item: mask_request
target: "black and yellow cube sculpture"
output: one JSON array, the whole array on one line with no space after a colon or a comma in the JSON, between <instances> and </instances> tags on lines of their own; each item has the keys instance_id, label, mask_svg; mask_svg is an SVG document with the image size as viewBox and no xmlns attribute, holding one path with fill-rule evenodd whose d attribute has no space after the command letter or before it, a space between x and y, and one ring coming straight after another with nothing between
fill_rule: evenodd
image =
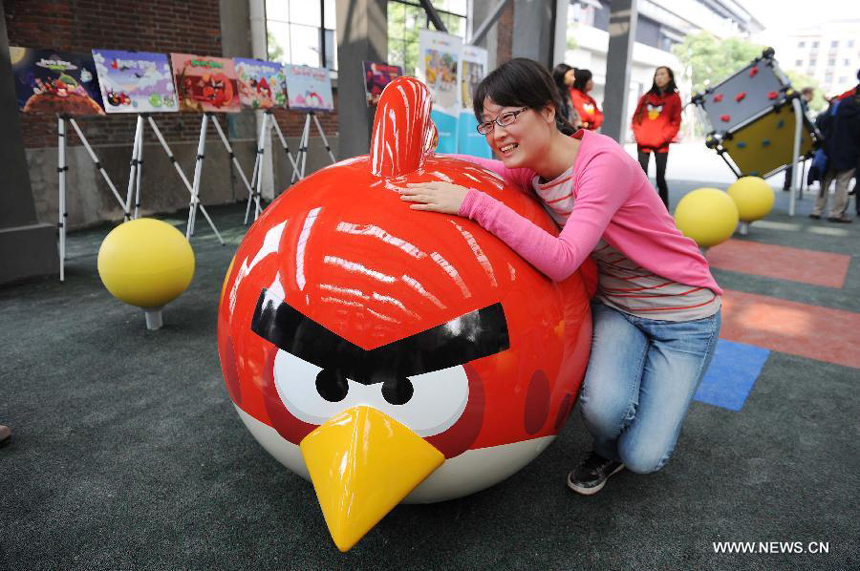
<instances>
[{"instance_id":1,"label":"black and yellow cube sculpture","mask_svg":"<svg viewBox=\"0 0 860 571\"><path fill-rule=\"evenodd\" d=\"M773 50L769 48L747 66L717 85L710 87L703 93L694 95L692 101L698 108L707 132L706 145L716 150L736 176L757 176L766 178L790 166L794 159L794 142L797 117L791 101L799 96L777 65ZM802 123L799 158L811 157L821 138L806 115L801 114Z\"/></svg>"}]
</instances>

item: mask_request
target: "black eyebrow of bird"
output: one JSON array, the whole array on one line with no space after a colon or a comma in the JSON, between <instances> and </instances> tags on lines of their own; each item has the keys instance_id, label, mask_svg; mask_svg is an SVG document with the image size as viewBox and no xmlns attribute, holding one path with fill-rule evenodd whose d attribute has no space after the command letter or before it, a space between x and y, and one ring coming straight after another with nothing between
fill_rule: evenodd
<instances>
[{"instance_id":1,"label":"black eyebrow of bird","mask_svg":"<svg viewBox=\"0 0 860 571\"><path fill-rule=\"evenodd\" d=\"M501 302L468 313L426 330L369 351L357 346L301 313L266 289L262 289L251 323L251 330L279 348L321 368L336 369L352 380L365 384L374 384L391 378L417 375L447 368L501 352L510 347L507 324Z\"/></svg>"}]
</instances>

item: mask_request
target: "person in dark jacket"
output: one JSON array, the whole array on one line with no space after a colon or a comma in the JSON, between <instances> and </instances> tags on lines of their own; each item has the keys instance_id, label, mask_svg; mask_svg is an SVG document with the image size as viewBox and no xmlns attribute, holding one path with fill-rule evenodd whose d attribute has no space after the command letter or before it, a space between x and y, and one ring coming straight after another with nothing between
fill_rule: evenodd
<instances>
[{"instance_id":1,"label":"person in dark jacket","mask_svg":"<svg viewBox=\"0 0 860 571\"><path fill-rule=\"evenodd\" d=\"M670 144L680 130L682 104L678 94L673 72L669 67L661 66L656 69L651 89L641 97L632 118L632 128L637 145L639 162L647 175L650 152L655 154L656 178L659 196L668 209L669 205L667 184L665 178L665 172Z\"/></svg>"},{"instance_id":2,"label":"person in dark jacket","mask_svg":"<svg viewBox=\"0 0 860 571\"><path fill-rule=\"evenodd\" d=\"M854 94L838 101L838 107L832 119L833 123L824 142L824 148L828 158L827 168L816 203L810 216L816 219L821 217L826 206L830 184L835 180L836 186L834 200L827 220L832 222L849 223L853 221L846 213L848 202L848 188L860 158L860 94L855 90ZM860 71L858 71L858 80L860 80Z\"/></svg>"}]
</instances>

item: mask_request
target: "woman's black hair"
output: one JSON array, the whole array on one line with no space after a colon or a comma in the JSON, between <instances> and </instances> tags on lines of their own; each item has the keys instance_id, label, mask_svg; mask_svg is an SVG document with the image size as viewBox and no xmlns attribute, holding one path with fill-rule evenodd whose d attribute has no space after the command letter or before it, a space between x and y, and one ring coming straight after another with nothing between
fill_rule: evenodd
<instances>
[{"instance_id":1,"label":"woman's black hair","mask_svg":"<svg viewBox=\"0 0 860 571\"><path fill-rule=\"evenodd\" d=\"M591 71L587 69L581 69L577 68L575 71L575 77L573 85L573 88L585 93L585 87L590 79L591 80L593 76Z\"/></svg>"},{"instance_id":2,"label":"woman's black hair","mask_svg":"<svg viewBox=\"0 0 860 571\"><path fill-rule=\"evenodd\" d=\"M505 107L526 107L539 111L545 108L548 104L554 106L556 126L564 135L572 135L575 131L574 127L561 115L560 111L563 107L559 92L549 72L538 62L525 58L515 58L503 64L485 77L476 88L473 95L473 110L479 122L483 122L484 101L488 98L498 105Z\"/></svg>"},{"instance_id":3,"label":"woman's black hair","mask_svg":"<svg viewBox=\"0 0 860 571\"><path fill-rule=\"evenodd\" d=\"M552 72L552 76L558 90L561 102L561 106L558 111L562 116L566 120L572 124L571 120L572 104L569 91L570 87L566 83L566 74L572 70L575 72L575 68L564 63L557 64Z\"/></svg>"},{"instance_id":4,"label":"woman's black hair","mask_svg":"<svg viewBox=\"0 0 860 571\"><path fill-rule=\"evenodd\" d=\"M661 69L667 70L670 80L663 91L666 93L672 93L678 90L675 81L674 73L670 67L666 66L660 66L655 69L655 77L657 72ZM657 95L661 94L661 89L657 85L655 79L652 83L652 86L648 92Z\"/></svg>"},{"instance_id":5,"label":"woman's black hair","mask_svg":"<svg viewBox=\"0 0 860 571\"><path fill-rule=\"evenodd\" d=\"M554 67L552 73L552 77L556 85L560 89L568 89L565 83L565 77L568 71L572 70L574 68L564 63L560 63Z\"/></svg>"}]
</instances>

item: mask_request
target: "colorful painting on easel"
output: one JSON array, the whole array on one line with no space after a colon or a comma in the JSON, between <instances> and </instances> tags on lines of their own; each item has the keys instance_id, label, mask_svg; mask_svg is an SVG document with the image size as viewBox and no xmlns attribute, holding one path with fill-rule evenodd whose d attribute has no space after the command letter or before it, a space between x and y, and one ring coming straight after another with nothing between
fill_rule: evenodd
<instances>
[{"instance_id":1,"label":"colorful painting on easel","mask_svg":"<svg viewBox=\"0 0 860 571\"><path fill-rule=\"evenodd\" d=\"M285 65L284 70L287 87L289 108L293 110L314 111L333 111L334 105L329 69L295 65Z\"/></svg>"},{"instance_id":2,"label":"colorful painting on easel","mask_svg":"<svg viewBox=\"0 0 860 571\"><path fill-rule=\"evenodd\" d=\"M280 63L244 58L234 58L235 67L238 78L238 87L242 105L254 109L266 109L285 106L287 102L285 77Z\"/></svg>"},{"instance_id":3,"label":"colorful painting on easel","mask_svg":"<svg viewBox=\"0 0 860 571\"><path fill-rule=\"evenodd\" d=\"M392 81L396 78L402 76L403 72L400 66L389 65L385 63L363 61L363 68L365 75L365 85L367 102L369 106L376 106L380 96L384 88Z\"/></svg>"},{"instance_id":4,"label":"colorful painting on easel","mask_svg":"<svg viewBox=\"0 0 860 571\"><path fill-rule=\"evenodd\" d=\"M43 114L57 114L74 116L93 115L105 115L101 101L100 91L93 60L91 54L79 54L41 49L10 47L11 60L19 108L26 113Z\"/></svg>"},{"instance_id":5,"label":"colorful painting on easel","mask_svg":"<svg viewBox=\"0 0 860 571\"><path fill-rule=\"evenodd\" d=\"M171 59L175 84L179 101L179 111L204 112L226 112L235 113L241 110L236 71L232 59L189 54L171 53Z\"/></svg>"},{"instance_id":6,"label":"colorful painting on easel","mask_svg":"<svg viewBox=\"0 0 860 571\"><path fill-rule=\"evenodd\" d=\"M484 136L477 132L478 121L474 114L473 103L473 95L478 85L482 81L486 74L488 55L485 49L465 44L462 49L459 75L460 97L460 106L457 133L458 143L458 153L487 158L491 158L492 154Z\"/></svg>"},{"instance_id":7,"label":"colorful painting on easel","mask_svg":"<svg viewBox=\"0 0 860 571\"><path fill-rule=\"evenodd\" d=\"M419 33L419 47L418 76L429 88L433 97L433 105L432 118L438 130L439 136L438 153L457 153L457 133L460 104L458 77L463 39L456 36L422 29Z\"/></svg>"},{"instance_id":8,"label":"colorful painting on easel","mask_svg":"<svg viewBox=\"0 0 860 571\"><path fill-rule=\"evenodd\" d=\"M178 112L178 102L174 87L171 68L166 54L94 49L92 53L100 85L102 98L107 113Z\"/></svg>"},{"instance_id":9,"label":"colorful painting on easel","mask_svg":"<svg viewBox=\"0 0 860 571\"><path fill-rule=\"evenodd\" d=\"M456 36L422 29L419 34L419 65L418 72L419 76L432 91L434 103L434 110L442 111L453 114L459 111L458 82L458 71L462 46L462 39Z\"/></svg>"}]
</instances>

